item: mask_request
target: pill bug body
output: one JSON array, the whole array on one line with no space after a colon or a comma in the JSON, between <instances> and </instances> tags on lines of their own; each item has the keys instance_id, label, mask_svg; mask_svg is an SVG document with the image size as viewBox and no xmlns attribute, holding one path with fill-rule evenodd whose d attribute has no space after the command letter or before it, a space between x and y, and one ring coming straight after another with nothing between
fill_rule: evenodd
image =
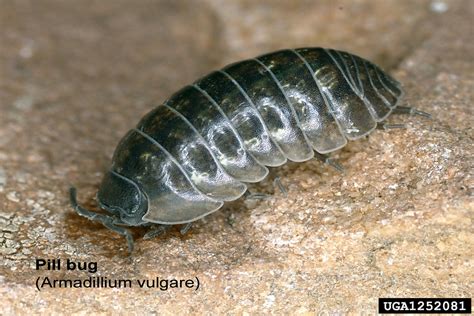
<instances>
[{"instance_id":1,"label":"pill bug body","mask_svg":"<svg viewBox=\"0 0 474 316\"><path fill-rule=\"evenodd\" d=\"M280 166L288 160L300 162L312 159L315 151L324 154L340 149L350 140L354 140L368 134L396 108L403 94L399 83L375 65L357 56L345 52L320 48L302 48L291 50L282 50L232 64L218 71L213 72L179 91L149 113L121 140L114 154L112 166L105 176L98 193L98 200L101 207L112 214L105 224L108 228L116 224L135 226L153 223L166 225L189 223L216 211L227 201L238 199L247 189L246 184L262 181L268 173L268 167Z\"/></svg>"}]
</instances>

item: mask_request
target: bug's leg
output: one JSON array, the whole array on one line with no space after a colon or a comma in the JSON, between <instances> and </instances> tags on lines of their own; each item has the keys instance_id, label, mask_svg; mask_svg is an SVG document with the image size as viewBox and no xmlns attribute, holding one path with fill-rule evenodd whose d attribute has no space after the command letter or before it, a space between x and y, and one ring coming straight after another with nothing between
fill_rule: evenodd
<instances>
[{"instance_id":1,"label":"bug's leg","mask_svg":"<svg viewBox=\"0 0 474 316\"><path fill-rule=\"evenodd\" d=\"M246 191L244 194L244 198L250 200L265 200L271 198L271 195L264 193L251 193L250 191Z\"/></svg>"},{"instance_id":2,"label":"bug's leg","mask_svg":"<svg viewBox=\"0 0 474 316\"><path fill-rule=\"evenodd\" d=\"M332 159L327 155L321 154L315 151L315 158L329 165L334 168L338 171L343 173L344 171L344 167L339 163L336 160Z\"/></svg>"},{"instance_id":3,"label":"bug's leg","mask_svg":"<svg viewBox=\"0 0 474 316\"><path fill-rule=\"evenodd\" d=\"M72 206L78 214L90 220L99 222L111 230L112 230L126 237L128 249L130 253L133 251L134 246L134 242L133 237L129 230L125 228L117 226L117 224L124 224L117 218L109 215L105 215L93 212L82 207L77 203L76 194L76 190L73 186L70 190L70 201Z\"/></svg>"},{"instance_id":4,"label":"bug's leg","mask_svg":"<svg viewBox=\"0 0 474 316\"><path fill-rule=\"evenodd\" d=\"M102 222L104 226L105 226L111 230L120 234L126 238L129 253L132 253L134 248L134 241L133 237L131 233L128 229L118 226L114 225L121 222L111 221L113 222Z\"/></svg>"},{"instance_id":5,"label":"bug's leg","mask_svg":"<svg viewBox=\"0 0 474 316\"><path fill-rule=\"evenodd\" d=\"M189 230L192 226L192 223L189 223L185 224L185 225L181 227L180 232L181 235L185 235Z\"/></svg>"},{"instance_id":6,"label":"bug's leg","mask_svg":"<svg viewBox=\"0 0 474 316\"><path fill-rule=\"evenodd\" d=\"M170 226L171 225L159 225L152 227L148 232L147 231L143 237L144 240L152 239L164 233Z\"/></svg>"},{"instance_id":7,"label":"bug's leg","mask_svg":"<svg viewBox=\"0 0 474 316\"><path fill-rule=\"evenodd\" d=\"M377 123L377 129L381 129L385 130L392 129L397 129L401 128L402 129L406 128L406 124L395 124L381 123Z\"/></svg>"},{"instance_id":8,"label":"bug's leg","mask_svg":"<svg viewBox=\"0 0 474 316\"><path fill-rule=\"evenodd\" d=\"M251 193L250 191L246 191L244 195L244 198L250 200L264 200L269 199L273 196L271 194L261 193ZM279 189L282 194L286 197L288 196L288 193L281 181L279 177L276 177L273 182L273 185Z\"/></svg>"},{"instance_id":9,"label":"bug's leg","mask_svg":"<svg viewBox=\"0 0 474 316\"><path fill-rule=\"evenodd\" d=\"M288 193L286 189L282 183L280 179L280 177L276 177L273 182L274 186L276 186L284 196L285 198L288 197Z\"/></svg>"},{"instance_id":10,"label":"bug's leg","mask_svg":"<svg viewBox=\"0 0 474 316\"><path fill-rule=\"evenodd\" d=\"M397 106L393 111L392 113L395 114L400 114L417 115L429 118L433 117L430 115L432 114L422 111L415 109L417 108L406 106Z\"/></svg>"}]
</instances>

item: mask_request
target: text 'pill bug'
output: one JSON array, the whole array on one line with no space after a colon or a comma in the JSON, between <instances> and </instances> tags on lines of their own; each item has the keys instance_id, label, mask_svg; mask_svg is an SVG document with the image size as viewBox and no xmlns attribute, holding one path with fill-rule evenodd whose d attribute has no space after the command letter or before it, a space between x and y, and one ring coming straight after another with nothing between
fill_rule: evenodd
<instances>
[{"instance_id":1,"label":"text 'pill bug'","mask_svg":"<svg viewBox=\"0 0 474 316\"><path fill-rule=\"evenodd\" d=\"M190 85L183 88L143 117L136 127L130 130L119 143L114 154L111 167L104 177L97 194L99 206L108 213L102 214L85 209L77 204L75 188L70 189L71 202L77 213L102 224L127 238L129 250L133 249L133 235L123 226L153 226L147 237L158 234L167 225L188 224L220 209L226 201L236 200L247 191L246 183L261 182L268 174L268 167L280 166L288 161L302 162L313 158L316 153L320 156L342 148L350 140L355 140L369 134L393 112L412 113L415 109L399 106L403 93L400 83L372 63L362 58L342 51L320 48L302 48L282 50L232 64L209 74ZM427 113L416 111L422 115Z\"/></svg>"}]
</instances>

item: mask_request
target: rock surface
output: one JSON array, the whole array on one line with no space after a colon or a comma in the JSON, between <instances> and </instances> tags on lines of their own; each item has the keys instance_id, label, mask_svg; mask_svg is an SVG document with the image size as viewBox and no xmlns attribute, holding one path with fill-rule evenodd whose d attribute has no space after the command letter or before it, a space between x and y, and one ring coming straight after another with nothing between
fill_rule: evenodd
<instances>
[{"instance_id":1,"label":"rock surface","mask_svg":"<svg viewBox=\"0 0 474 316\"><path fill-rule=\"evenodd\" d=\"M473 149L474 42L473 33L474 2L470 1L341 1L312 4L306 1L277 2L231 1L76 1L2 1L0 13L0 269L0 309L4 315L33 314L145 313L150 314L253 313L297 314L361 312L375 314L378 297L470 297L473 292ZM343 175L316 161L289 164L274 170L268 180L252 190L273 193L272 179L279 175L288 191L288 198L276 191L271 199L262 202L238 201L198 223L183 237L176 229L155 240L142 240L142 230L135 230L137 251L128 257L123 238L72 213L66 192L72 183L79 188L79 200L94 207L94 194L119 139L143 114L185 84L229 62L279 48L302 46L324 46L347 50L372 60L390 70L405 85L408 103L433 115L432 121L419 117L390 116L390 123L406 122L406 130L376 131L365 139L353 142L335 155L346 171ZM39 293L34 286L37 278L84 279L92 275L112 279L199 278L200 289L103 289L43 289ZM98 262L98 272L35 270L35 258Z\"/></svg>"}]
</instances>

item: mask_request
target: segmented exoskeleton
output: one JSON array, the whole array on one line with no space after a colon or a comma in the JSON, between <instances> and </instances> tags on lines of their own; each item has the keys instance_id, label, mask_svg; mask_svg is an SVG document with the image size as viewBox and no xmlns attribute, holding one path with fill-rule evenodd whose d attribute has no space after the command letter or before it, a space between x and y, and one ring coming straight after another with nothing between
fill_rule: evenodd
<instances>
[{"instance_id":1,"label":"segmented exoskeleton","mask_svg":"<svg viewBox=\"0 0 474 316\"><path fill-rule=\"evenodd\" d=\"M150 112L122 139L115 152L110 170L106 173L98 194L99 205L111 215L98 214L84 209L77 205L74 188L71 192L72 203L79 214L98 221L128 238L130 248L133 244L130 233L119 225L136 226L153 223L166 225L190 223L221 208L224 202L238 199L247 191L247 184L262 181L268 173L267 166L279 166L290 160L299 162L311 159L315 153L326 154L341 148L350 140L357 139L369 133L396 108L403 94L399 83L375 65L359 57L345 52L320 48L303 48L291 50L282 50L233 64L212 73L185 87Z\"/></svg>"}]
</instances>

